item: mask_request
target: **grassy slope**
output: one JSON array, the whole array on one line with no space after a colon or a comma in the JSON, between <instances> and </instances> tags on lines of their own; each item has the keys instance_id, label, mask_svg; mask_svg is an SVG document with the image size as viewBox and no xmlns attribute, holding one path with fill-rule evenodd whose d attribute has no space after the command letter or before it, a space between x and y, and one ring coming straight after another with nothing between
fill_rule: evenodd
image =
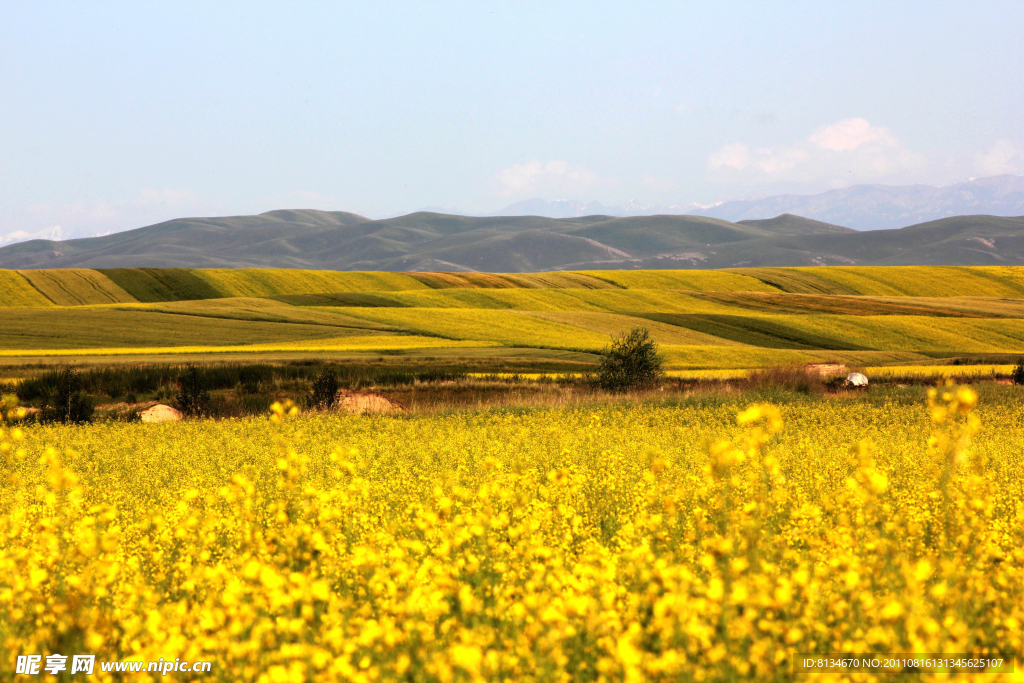
<instances>
[{"instance_id":1,"label":"grassy slope","mask_svg":"<svg viewBox=\"0 0 1024 683\"><path fill-rule=\"evenodd\" d=\"M728 271L736 274L740 274L755 278L771 289L788 293L818 294L831 295L852 295L860 293L855 290L826 278L819 276L817 270L812 270L808 272L798 270L794 268L744 268L744 269Z\"/></svg>"},{"instance_id":2,"label":"grassy slope","mask_svg":"<svg viewBox=\"0 0 1024 683\"><path fill-rule=\"evenodd\" d=\"M633 289L664 289L702 291L779 291L775 288L742 271L660 270L658 271L590 271L586 274L624 288Z\"/></svg>"},{"instance_id":3,"label":"grassy slope","mask_svg":"<svg viewBox=\"0 0 1024 683\"><path fill-rule=\"evenodd\" d=\"M43 308L53 306L52 302L30 284L28 280L21 274L15 271L5 270L0 270L0 309L9 308Z\"/></svg>"},{"instance_id":4,"label":"grassy slope","mask_svg":"<svg viewBox=\"0 0 1024 683\"><path fill-rule=\"evenodd\" d=\"M897 363L918 362L928 357L905 351L856 351L771 349L748 346L665 346L661 348L668 367L682 369L725 369L752 368L779 365L813 363L844 363L854 366L876 365Z\"/></svg>"},{"instance_id":5,"label":"grassy slope","mask_svg":"<svg viewBox=\"0 0 1024 683\"><path fill-rule=\"evenodd\" d=\"M648 329L652 337L657 343L665 345L735 346L740 343L693 330L636 316L602 312L576 311L567 312L531 312L532 316L570 325L602 334L612 336L627 332L635 326L642 326Z\"/></svg>"},{"instance_id":6,"label":"grassy slope","mask_svg":"<svg viewBox=\"0 0 1024 683\"><path fill-rule=\"evenodd\" d=\"M729 315L721 314L680 314L655 312L636 314L646 319L677 326L707 335L729 340L737 343L773 349L804 349L853 350L871 348L851 342L841 336L815 330L801 329L788 323L784 316Z\"/></svg>"},{"instance_id":7,"label":"grassy slope","mask_svg":"<svg viewBox=\"0 0 1024 683\"><path fill-rule=\"evenodd\" d=\"M342 292L391 291L427 288L424 284L409 275L398 273L385 273L294 270L274 269L196 269L191 272L227 296L238 297L270 297L282 295L311 294L322 294Z\"/></svg>"},{"instance_id":8,"label":"grassy slope","mask_svg":"<svg viewBox=\"0 0 1024 683\"><path fill-rule=\"evenodd\" d=\"M848 345L877 350L894 349L927 353L976 353L1013 352L1024 349L1024 319L978 319L905 316L861 317L807 315L803 316L780 316L788 326L808 334L828 334L844 340Z\"/></svg>"},{"instance_id":9,"label":"grassy slope","mask_svg":"<svg viewBox=\"0 0 1024 683\"><path fill-rule=\"evenodd\" d=\"M69 306L93 304L127 303L136 301L131 295L100 272L88 269L66 269L62 270L34 270L21 272L31 285L58 306Z\"/></svg>"},{"instance_id":10,"label":"grassy slope","mask_svg":"<svg viewBox=\"0 0 1024 683\"><path fill-rule=\"evenodd\" d=\"M1013 352L1024 349L1024 319L984 319L890 315L886 316L800 315L737 315L652 313L638 316L679 326L744 344L768 348L787 349L907 351L921 353L984 353Z\"/></svg>"},{"instance_id":11,"label":"grassy slope","mask_svg":"<svg viewBox=\"0 0 1024 683\"><path fill-rule=\"evenodd\" d=\"M431 349L463 349L468 356L484 347L498 345L494 342L466 342L441 338L410 335L380 335L354 336L332 337L298 341L292 340L259 342L251 344L226 344L222 343L163 346L147 346L133 347L120 344L116 346L82 349L71 348L23 349L0 349L0 358L8 359L37 358L41 360L51 357L89 358L102 357L113 359L129 357L139 361L148 361L156 356L174 362L183 362L185 358L193 358L198 355L201 361L222 354L240 354L248 357L254 354L275 354L271 357L280 358L282 354L303 357L342 353L413 351Z\"/></svg>"},{"instance_id":12,"label":"grassy slope","mask_svg":"<svg viewBox=\"0 0 1024 683\"><path fill-rule=\"evenodd\" d=\"M488 340L511 346L524 346L578 350L599 350L608 344L608 336L588 330L546 320L515 311L468 309L450 309L441 313L435 309L374 309L342 309L350 315L419 333L460 340Z\"/></svg>"},{"instance_id":13,"label":"grassy slope","mask_svg":"<svg viewBox=\"0 0 1024 683\"><path fill-rule=\"evenodd\" d=\"M617 287L610 282L584 273L564 272L548 272L546 273L502 274L486 273L408 273L409 276L433 289L464 288L568 288L603 289Z\"/></svg>"},{"instance_id":14,"label":"grassy slope","mask_svg":"<svg viewBox=\"0 0 1024 683\"><path fill-rule=\"evenodd\" d=\"M361 330L372 330L387 331L393 329L384 325L346 315L337 310L290 306L274 299L248 298L233 298L198 301L171 302L147 305L144 310L187 316L240 320L245 321L279 322L320 325ZM188 324L186 320L181 324Z\"/></svg>"},{"instance_id":15,"label":"grassy slope","mask_svg":"<svg viewBox=\"0 0 1024 683\"><path fill-rule=\"evenodd\" d=\"M154 268L135 268L131 269L108 269L99 271L117 284L140 302L157 302L210 299L227 296L226 292L217 288L188 270L179 268L158 269Z\"/></svg>"},{"instance_id":16,"label":"grassy slope","mask_svg":"<svg viewBox=\"0 0 1024 683\"><path fill-rule=\"evenodd\" d=\"M905 266L880 268L864 267L835 267L826 269L800 268L793 270L803 275L832 282L854 294L884 296L962 296L968 293L975 296L1016 297L1024 296L1024 282L1015 269L1001 268L975 268L944 266Z\"/></svg>"},{"instance_id":17,"label":"grassy slope","mask_svg":"<svg viewBox=\"0 0 1024 683\"><path fill-rule=\"evenodd\" d=\"M1024 317L1024 300L983 297L927 297L872 297L750 292L711 292L694 295L722 305L750 311L781 314L820 313L861 316L870 315L916 315L950 317Z\"/></svg>"},{"instance_id":18,"label":"grassy slope","mask_svg":"<svg viewBox=\"0 0 1024 683\"><path fill-rule=\"evenodd\" d=\"M740 357L759 365L758 359L819 358L826 355L877 354L873 363L910 356L1024 352L1024 294L1024 269L919 267L877 269L855 267L819 269L752 269L732 271L614 271L512 275L258 270L168 271L132 270L100 272L84 270L0 272L9 301L48 306L26 277L63 303L83 304L93 299L154 300L215 294L224 298L40 310L6 308L0 336L0 350L73 348L233 346L395 333L524 347L592 351L605 347L610 337L636 324L647 324L671 357L688 366L703 353L709 366L733 367ZM696 351L729 347L734 351Z\"/></svg>"},{"instance_id":19,"label":"grassy slope","mask_svg":"<svg viewBox=\"0 0 1024 683\"><path fill-rule=\"evenodd\" d=\"M4 324L0 326L0 349L32 349L114 347L150 347L206 345L230 345L341 337L347 333L345 328L316 324L283 323L217 318L185 317L141 309L85 308L13 309L4 311ZM373 330L352 328L349 333L363 335L374 334Z\"/></svg>"},{"instance_id":20,"label":"grassy slope","mask_svg":"<svg viewBox=\"0 0 1024 683\"><path fill-rule=\"evenodd\" d=\"M287 297L349 293L375 294L382 292L446 290L599 289L645 289L708 292L775 292L835 295L908 296L1024 296L1024 268L921 266L881 267L832 267L824 268L751 268L720 270L590 271L514 274L466 273L408 273L267 269L109 269L98 271L85 269L21 271L22 275L63 305L133 301L153 302L228 297Z\"/></svg>"},{"instance_id":21,"label":"grassy slope","mask_svg":"<svg viewBox=\"0 0 1024 683\"><path fill-rule=\"evenodd\" d=\"M643 311L708 312L727 310L725 306L715 302L672 291L644 290L586 290L582 289L544 290L525 289L515 290L453 289L434 291L383 293L376 295L379 301L392 301L399 307L460 309L468 308L485 309L503 309L529 311L563 311L582 310L624 312Z\"/></svg>"}]
</instances>

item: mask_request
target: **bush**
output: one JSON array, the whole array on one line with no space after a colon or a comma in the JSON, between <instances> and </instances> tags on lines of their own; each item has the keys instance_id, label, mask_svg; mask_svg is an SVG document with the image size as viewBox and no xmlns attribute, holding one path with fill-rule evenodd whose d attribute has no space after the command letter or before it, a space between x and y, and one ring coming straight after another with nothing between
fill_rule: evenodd
<instances>
[{"instance_id":1,"label":"bush","mask_svg":"<svg viewBox=\"0 0 1024 683\"><path fill-rule=\"evenodd\" d=\"M1015 385L1024 385L1024 358L1020 358L1018 362L1017 366L1015 367L1011 376L1012 380Z\"/></svg>"},{"instance_id":2,"label":"bush","mask_svg":"<svg viewBox=\"0 0 1024 683\"><path fill-rule=\"evenodd\" d=\"M189 366L179 378L177 400L178 408L185 416L201 416L209 414L211 397L206 388L205 379L195 366Z\"/></svg>"},{"instance_id":3,"label":"bush","mask_svg":"<svg viewBox=\"0 0 1024 683\"><path fill-rule=\"evenodd\" d=\"M46 396L40 415L40 422L59 422L64 424L73 423L79 424L89 422L92 417L94 410L91 400L84 391L81 378L77 372L69 367L56 373L52 380L51 392Z\"/></svg>"},{"instance_id":4,"label":"bush","mask_svg":"<svg viewBox=\"0 0 1024 683\"><path fill-rule=\"evenodd\" d=\"M613 340L610 348L606 350L600 364L597 383L606 390L616 391L653 386L663 378L663 359L658 352L656 343L651 339L648 330L642 327L635 327L630 332L622 334Z\"/></svg>"},{"instance_id":5,"label":"bush","mask_svg":"<svg viewBox=\"0 0 1024 683\"><path fill-rule=\"evenodd\" d=\"M339 388L339 384L337 374L333 366L328 365L321 370L314 380L308 402L311 408L320 409L329 409L335 405Z\"/></svg>"}]
</instances>

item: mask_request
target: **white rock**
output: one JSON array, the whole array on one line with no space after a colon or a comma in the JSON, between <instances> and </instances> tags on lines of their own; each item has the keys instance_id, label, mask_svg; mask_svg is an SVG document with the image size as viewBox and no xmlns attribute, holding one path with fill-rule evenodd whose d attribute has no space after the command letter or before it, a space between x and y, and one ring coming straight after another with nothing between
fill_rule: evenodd
<instances>
[{"instance_id":1,"label":"white rock","mask_svg":"<svg viewBox=\"0 0 1024 683\"><path fill-rule=\"evenodd\" d=\"M170 406L158 404L140 413L141 421L145 423L158 423L179 421L183 419L183 414L179 411Z\"/></svg>"}]
</instances>

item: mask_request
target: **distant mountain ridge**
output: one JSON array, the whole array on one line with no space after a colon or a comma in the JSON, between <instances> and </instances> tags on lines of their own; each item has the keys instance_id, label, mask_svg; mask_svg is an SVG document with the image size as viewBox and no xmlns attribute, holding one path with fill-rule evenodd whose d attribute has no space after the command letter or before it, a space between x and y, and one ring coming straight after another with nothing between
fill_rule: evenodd
<instances>
[{"instance_id":1,"label":"distant mountain ridge","mask_svg":"<svg viewBox=\"0 0 1024 683\"><path fill-rule=\"evenodd\" d=\"M727 201L711 206L688 205L646 206L634 201L621 206L607 206L599 203L570 200L547 201L534 199L517 202L494 214L504 216L536 215L561 218L598 214L615 216L668 215L701 215L735 222L750 219L765 219L787 213L862 230L889 229L960 215L990 215L1008 217L1024 215L1024 176L1006 174L967 181L943 187L923 185L901 186L877 185L858 185L811 195L778 195L760 199Z\"/></svg>"},{"instance_id":2,"label":"distant mountain ridge","mask_svg":"<svg viewBox=\"0 0 1024 683\"><path fill-rule=\"evenodd\" d=\"M844 225L860 230L891 229L955 216L970 215L988 215L1008 217L1024 215L1024 176L1002 175L972 180L945 187L921 185L907 186L857 185L813 195L783 195L757 200L725 202L717 206L689 212L731 221L768 218L783 213L792 213L822 221Z\"/></svg>"},{"instance_id":3,"label":"distant mountain ridge","mask_svg":"<svg viewBox=\"0 0 1024 683\"><path fill-rule=\"evenodd\" d=\"M789 214L767 219L747 219L734 223L717 218L688 215L617 217L598 215L561 219L534 216L472 217L423 212L376 221L352 213L284 209L254 216L178 219L113 235L64 241L34 240L0 248L0 269L172 267L215 268L255 267L347 270L529 272L549 270L707 268L758 266L856 265L1024 265L1024 217L959 216L893 230L859 232L837 225Z\"/></svg>"}]
</instances>

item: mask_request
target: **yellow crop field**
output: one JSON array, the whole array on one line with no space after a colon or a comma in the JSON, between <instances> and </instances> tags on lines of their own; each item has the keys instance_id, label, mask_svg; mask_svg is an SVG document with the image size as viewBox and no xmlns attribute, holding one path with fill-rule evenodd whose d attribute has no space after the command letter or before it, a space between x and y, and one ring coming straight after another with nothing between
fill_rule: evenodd
<instances>
[{"instance_id":1,"label":"yellow crop field","mask_svg":"<svg viewBox=\"0 0 1024 683\"><path fill-rule=\"evenodd\" d=\"M859 295L890 296L951 297L965 296L1018 297L1024 296L1024 279L1012 268L936 266L901 266L879 268L863 267L795 268L790 270L811 275L834 282Z\"/></svg>"},{"instance_id":2,"label":"yellow crop field","mask_svg":"<svg viewBox=\"0 0 1024 683\"><path fill-rule=\"evenodd\" d=\"M699 270L629 271L612 271L580 271L585 274L614 284L620 287L631 289L651 289L705 291L758 291L773 292L778 290L753 277L733 271Z\"/></svg>"},{"instance_id":3,"label":"yellow crop field","mask_svg":"<svg viewBox=\"0 0 1024 683\"><path fill-rule=\"evenodd\" d=\"M615 288L615 284L582 273L566 272L542 272L540 273L505 274L487 273L410 273L410 276L430 287L436 289L463 288L488 288L493 289L522 288L532 289L541 288L573 288L596 289Z\"/></svg>"},{"instance_id":4,"label":"yellow crop field","mask_svg":"<svg viewBox=\"0 0 1024 683\"><path fill-rule=\"evenodd\" d=\"M107 277L97 271L89 269L52 269L50 270L32 270L18 271L33 287L59 306L73 306L93 304L129 303L137 300Z\"/></svg>"},{"instance_id":5,"label":"yellow crop field","mask_svg":"<svg viewBox=\"0 0 1024 683\"><path fill-rule=\"evenodd\" d=\"M543 350L551 362L596 363L595 356L566 358L561 352L594 354L628 325L646 326L666 349L671 369L738 369L871 352L871 363L924 361L927 357L1004 363L1024 350L1024 267L825 267L821 268L757 268L716 271L608 271L511 274L468 273L373 273L263 269L157 269L105 271L148 302L142 305L101 271L83 269L0 272L4 326L0 326L0 352L81 349L253 346L381 331L396 336L428 336L502 346ZM703 352L698 349L741 347L747 350Z\"/></svg>"},{"instance_id":6,"label":"yellow crop field","mask_svg":"<svg viewBox=\"0 0 1024 683\"><path fill-rule=\"evenodd\" d=\"M789 315L769 317L801 332L824 334L844 340L853 346L870 349L895 349L913 351L989 352L1009 352L1024 348L1024 319L1008 319L941 318L918 316L854 316Z\"/></svg>"},{"instance_id":7,"label":"yellow crop field","mask_svg":"<svg viewBox=\"0 0 1024 683\"><path fill-rule=\"evenodd\" d=\"M1024 651L1024 408L1018 401L979 406L973 390L951 387L932 393L929 406L826 401L788 405L614 405L579 409L445 414L421 418L297 416L277 405L272 419L5 429L0 434L0 667L10 672L18 655L95 653L97 680L116 680L100 668L112 661L210 663L210 672L183 679L222 681L793 681L797 653L965 653L1020 658ZM883 680L882 674L832 674L812 680Z\"/></svg>"},{"instance_id":8,"label":"yellow crop field","mask_svg":"<svg viewBox=\"0 0 1024 683\"><path fill-rule=\"evenodd\" d=\"M25 277L16 271L6 270L0 270L0 308L44 308L54 305L50 301L31 285Z\"/></svg>"},{"instance_id":9,"label":"yellow crop field","mask_svg":"<svg viewBox=\"0 0 1024 683\"><path fill-rule=\"evenodd\" d=\"M600 312L532 312L533 316L577 327L613 337L638 326L646 328L656 343L668 345L704 345L741 346L739 343L670 324L619 314Z\"/></svg>"},{"instance_id":10,"label":"yellow crop field","mask_svg":"<svg viewBox=\"0 0 1024 683\"><path fill-rule=\"evenodd\" d=\"M904 364L923 360L928 357L909 351L853 351L777 349L743 345L723 346L662 345L660 349L670 370L704 370L745 369L793 365L801 365L807 363L843 363L861 366L876 366L882 364Z\"/></svg>"},{"instance_id":11,"label":"yellow crop field","mask_svg":"<svg viewBox=\"0 0 1024 683\"><path fill-rule=\"evenodd\" d=\"M390 325L421 334L435 335L451 339L492 341L507 346L523 346L560 349L599 350L608 345L610 338L606 335L560 323L549 321L516 311L473 309L449 309L442 311L434 309L399 308L341 308L348 315Z\"/></svg>"},{"instance_id":12,"label":"yellow crop field","mask_svg":"<svg viewBox=\"0 0 1024 683\"><path fill-rule=\"evenodd\" d=\"M135 356L142 355L265 353L302 351L311 353L349 351L363 351L444 348L479 348L499 346L495 341L461 341L443 338L408 335L390 335L380 334L367 336L357 335L290 342L260 343L241 345L195 345L89 348L76 348L0 349L0 358L11 357Z\"/></svg>"},{"instance_id":13,"label":"yellow crop field","mask_svg":"<svg viewBox=\"0 0 1024 683\"><path fill-rule=\"evenodd\" d=\"M865 373L869 378L911 379L928 378L946 378L950 377L971 379L998 378L1009 377L1013 371L1015 366L1011 365L997 365L981 364L979 365L902 365L871 367L866 368Z\"/></svg>"},{"instance_id":14,"label":"yellow crop field","mask_svg":"<svg viewBox=\"0 0 1024 683\"><path fill-rule=\"evenodd\" d=\"M410 291L383 293L374 292L375 298L393 303L397 306L424 308L456 308L507 309L527 311L613 311L618 312L733 313L735 309L712 300L692 296L676 291L600 289L470 289L466 288L425 291Z\"/></svg>"},{"instance_id":15,"label":"yellow crop field","mask_svg":"<svg viewBox=\"0 0 1024 683\"><path fill-rule=\"evenodd\" d=\"M229 297L271 297L276 295L405 290L410 289L426 289L428 287L407 274L380 272L355 272L275 269L189 269L193 273Z\"/></svg>"},{"instance_id":16,"label":"yellow crop field","mask_svg":"<svg viewBox=\"0 0 1024 683\"><path fill-rule=\"evenodd\" d=\"M665 358L666 366L673 369L738 369L782 365L802 364L819 360L818 354L803 351L780 349L770 349L751 346L693 345L662 345L659 350ZM834 352L830 357L837 357Z\"/></svg>"},{"instance_id":17,"label":"yellow crop field","mask_svg":"<svg viewBox=\"0 0 1024 683\"><path fill-rule=\"evenodd\" d=\"M341 327L371 329L389 329L385 326L345 315L336 309L291 306L272 299L240 297L236 298L191 301L180 301L155 304L135 304L124 308L128 310L152 310L201 318L229 319L266 322L307 323Z\"/></svg>"}]
</instances>

